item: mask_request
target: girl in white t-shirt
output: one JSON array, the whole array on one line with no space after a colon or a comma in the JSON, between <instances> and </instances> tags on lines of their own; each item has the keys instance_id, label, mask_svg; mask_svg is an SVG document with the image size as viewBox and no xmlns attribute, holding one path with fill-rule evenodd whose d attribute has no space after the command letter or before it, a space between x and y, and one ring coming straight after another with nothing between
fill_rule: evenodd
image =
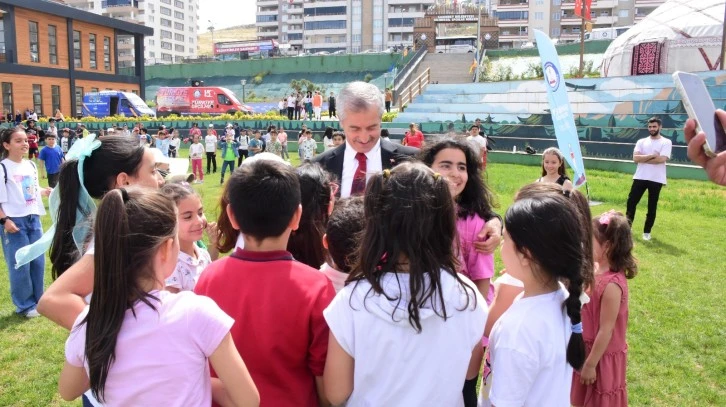
<instances>
[{"instance_id":1,"label":"girl in white t-shirt","mask_svg":"<svg viewBox=\"0 0 726 407\"><path fill-rule=\"evenodd\" d=\"M178 235L180 250L177 264L173 272L165 281L165 289L170 292L193 291L195 285L204 269L212 262L209 252L205 249L198 246L196 242L202 240L204 232L208 225L200 197L190 186L177 183L168 183L160 189L164 195L169 197L175 202L177 209Z\"/></svg>"},{"instance_id":2,"label":"girl in white t-shirt","mask_svg":"<svg viewBox=\"0 0 726 407\"><path fill-rule=\"evenodd\" d=\"M486 405L504 406L569 405L572 370L581 368L585 357L580 310L581 306L580 294L591 279L592 271L591 229L588 209L582 209L576 191L564 193L561 187L553 184L538 183L533 187L525 187L505 215L505 232L501 255L508 274L522 283L523 291L493 326L490 336L490 352L492 369L491 388ZM567 281L567 290L560 281Z\"/></svg>"},{"instance_id":3,"label":"girl in white t-shirt","mask_svg":"<svg viewBox=\"0 0 726 407\"><path fill-rule=\"evenodd\" d=\"M29 148L27 135L21 127L3 129L0 133L0 166L0 234L4 256L9 274L11 298L15 306L15 312L29 318L40 316L36 310L37 304L43 294L45 257L42 253L27 264L16 267L15 254L21 248L40 239L43 232L39 216L46 214L41 196L48 196L51 188L41 188L38 181L38 173L35 164L24 158L28 154Z\"/></svg>"},{"instance_id":4,"label":"girl in white t-shirt","mask_svg":"<svg viewBox=\"0 0 726 407\"><path fill-rule=\"evenodd\" d=\"M353 267L347 283L323 313L330 329L329 345L324 375L324 386L327 397L332 404L391 406L464 406L462 390L474 348L480 346L487 314L484 300L471 280L457 273L458 263L454 249L457 237L454 204L445 178L421 163L404 163L394 168L372 176L367 185L364 207L366 223Z\"/></svg>"},{"instance_id":5,"label":"girl in white t-shirt","mask_svg":"<svg viewBox=\"0 0 726 407\"><path fill-rule=\"evenodd\" d=\"M96 399L107 405L172 405L209 406L213 399L220 404L259 405L259 394L245 365L234 346L229 330L234 321L208 298L188 293L175 294L163 291L164 281L172 272L177 262L179 248L174 201L158 191L118 189L107 193L101 201L96 215L94 292L89 305L76 319L65 348L65 363L59 379L59 393L66 400L73 400L90 388ZM213 387L209 369L210 362L219 377Z\"/></svg>"}]
</instances>

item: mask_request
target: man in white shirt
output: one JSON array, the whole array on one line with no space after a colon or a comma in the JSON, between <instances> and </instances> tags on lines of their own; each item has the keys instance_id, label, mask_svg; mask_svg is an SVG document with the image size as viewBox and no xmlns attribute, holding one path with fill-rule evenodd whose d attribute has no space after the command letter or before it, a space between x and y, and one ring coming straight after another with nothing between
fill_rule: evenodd
<instances>
[{"instance_id":1,"label":"man in white shirt","mask_svg":"<svg viewBox=\"0 0 726 407\"><path fill-rule=\"evenodd\" d=\"M293 116L295 111L296 103L296 98L294 93L291 93L287 100L287 115L289 120L293 120Z\"/></svg>"},{"instance_id":2,"label":"man in white shirt","mask_svg":"<svg viewBox=\"0 0 726 407\"><path fill-rule=\"evenodd\" d=\"M205 149L207 160L207 167L206 174L210 174L210 167L214 168L213 169L213 173L216 173L217 169L216 154L217 149L218 139L216 132L214 129L213 124L209 124L207 131L207 134L204 139L205 141Z\"/></svg>"},{"instance_id":3,"label":"man in white shirt","mask_svg":"<svg viewBox=\"0 0 726 407\"><path fill-rule=\"evenodd\" d=\"M648 119L648 129L650 136L637 141L633 155L633 160L637 165L627 203L626 215L631 226L635 216L636 208L646 190L648 191L648 209L644 227L643 240L651 241L651 231L655 221L658 201L661 189L666 183L666 161L670 158L672 146L671 141L660 134L661 126L661 120L655 117Z\"/></svg>"}]
</instances>

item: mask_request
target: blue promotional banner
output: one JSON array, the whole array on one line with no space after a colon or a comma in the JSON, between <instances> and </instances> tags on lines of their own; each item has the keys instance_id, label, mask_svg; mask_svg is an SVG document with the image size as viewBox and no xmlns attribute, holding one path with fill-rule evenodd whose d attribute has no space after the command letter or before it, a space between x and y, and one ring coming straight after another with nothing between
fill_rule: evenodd
<instances>
[{"instance_id":1,"label":"blue promotional banner","mask_svg":"<svg viewBox=\"0 0 726 407\"><path fill-rule=\"evenodd\" d=\"M534 30L536 43L541 60L550 109L559 149L574 172L573 185L580 188L586 181L585 170L581 152L578 134L575 124L572 109L568 99L564 78L559 62L559 58L553 43L547 35L538 30Z\"/></svg>"}]
</instances>

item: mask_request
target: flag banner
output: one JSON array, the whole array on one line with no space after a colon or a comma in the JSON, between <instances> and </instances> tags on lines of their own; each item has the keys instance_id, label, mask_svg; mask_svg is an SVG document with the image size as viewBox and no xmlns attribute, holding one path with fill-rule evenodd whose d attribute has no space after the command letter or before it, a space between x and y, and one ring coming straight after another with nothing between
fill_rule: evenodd
<instances>
[{"instance_id":1,"label":"flag banner","mask_svg":"<svg viewBox=\"0 0 726 407\"><path fill-rule=\"evenodd\" d=\"M574 9L574 15L583 18L583 3L584 1L585 8L584 19L587 21L592 21L592 16L591 12L592 0L575 0Z\"/></svg>"},{"instance_id":2,"label":"flag banner","mask_svg":"<svg viewBox=\"0 0 726 407\"><path fill-rule=\"evenodd\" d=\"M568 99L564 78L555 47L550 38L540 30L534 30L536 43L541 60L549 105L559 149L574 172L573 184L577 187L582 186L586 181L585 170L581 152L578 134L575 124L572 109Z\"/></svg>"}]
</instances>

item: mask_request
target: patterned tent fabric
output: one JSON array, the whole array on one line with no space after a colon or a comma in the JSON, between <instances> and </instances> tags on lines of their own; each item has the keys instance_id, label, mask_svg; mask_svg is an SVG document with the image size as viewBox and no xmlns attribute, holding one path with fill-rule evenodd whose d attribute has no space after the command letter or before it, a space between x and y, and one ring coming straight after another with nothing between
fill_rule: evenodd
<instances>
[{"instance_id":1,"label":"patterned tent fabric","mask_svg":"<svg viewBox=\"0 0 726 407\"><path fill-rule=\"evenodd\" d=\"M601 67L601 76L607 77L664 73L671 73L677 70L695 72L722 69L720 57L726 0L668 0L629 30L615 39L610 45L605 53Z\"/></svg>"}]
</instances>

